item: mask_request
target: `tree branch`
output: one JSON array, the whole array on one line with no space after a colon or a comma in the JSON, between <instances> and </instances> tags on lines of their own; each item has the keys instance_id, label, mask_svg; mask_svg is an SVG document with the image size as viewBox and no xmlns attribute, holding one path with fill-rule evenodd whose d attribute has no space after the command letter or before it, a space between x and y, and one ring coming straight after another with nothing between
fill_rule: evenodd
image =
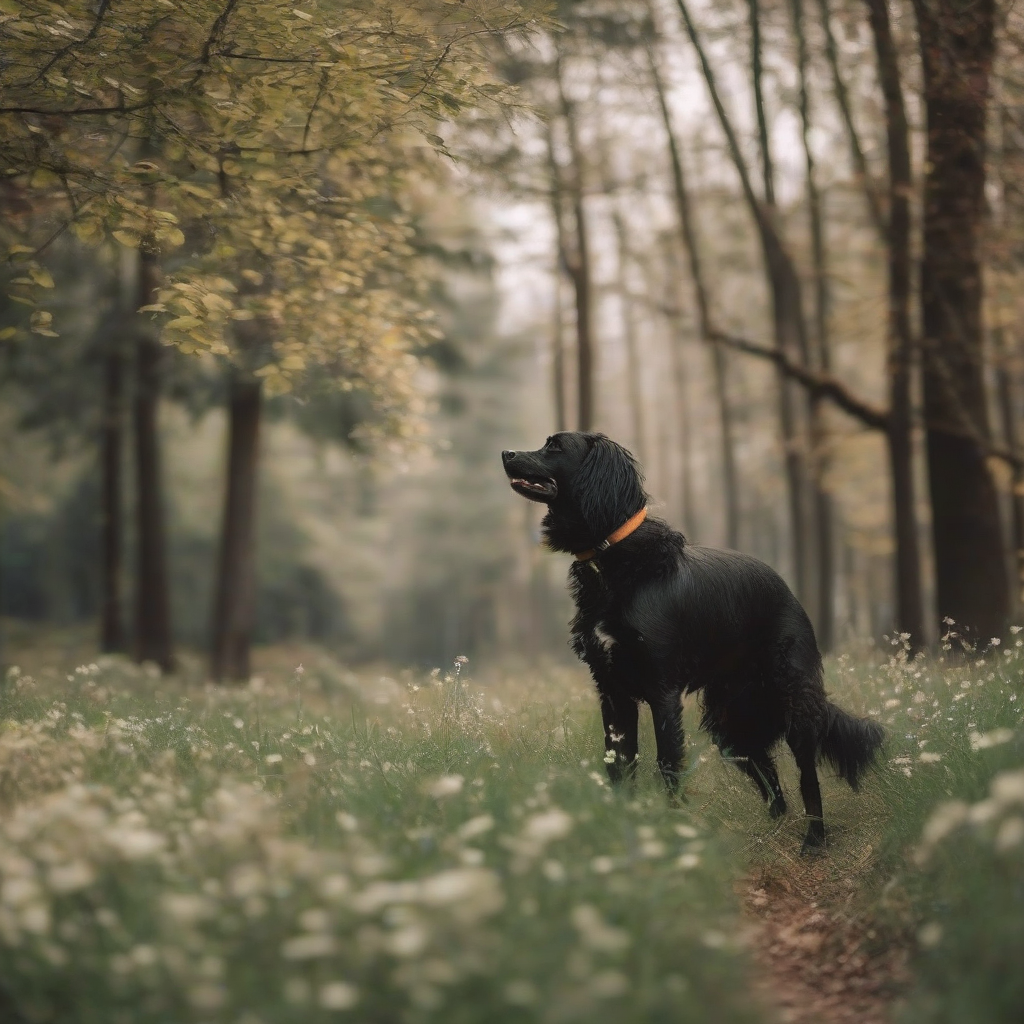
<instances>
[{"instance_id":1,"label":"tree branch","mask_svg":"<svg viewBox=\"0 0 1024 1024\"><path fill-rule=\"evenodd\" d=\"M886 431L889 426L889 413L886 409L870 404L857 396L839 380L830 374L815 372L792 360L789 355L774 348L758 344L747 339L718 331L712 331L709 337L713 342L773 363L782 374L804 387L812 396L828 399L839 408L871 429Z\"/></svg>"}]
</instances>

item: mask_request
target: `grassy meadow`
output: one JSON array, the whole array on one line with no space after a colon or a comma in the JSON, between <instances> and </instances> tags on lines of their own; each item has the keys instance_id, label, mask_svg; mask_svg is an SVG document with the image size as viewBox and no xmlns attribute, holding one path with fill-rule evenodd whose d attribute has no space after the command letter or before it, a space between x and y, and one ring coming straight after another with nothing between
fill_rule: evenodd
<instances>
[{"instance_id":1,"label":"grassy meadow","mask_svg":"<svg viewBox=\"0 0 1024 1024\"><path fill-rule=\"evenodd\" d=\"M801 871L799 798L788 753L779 758L792 813L771 823L753 789L698 732L692 704L686 802L670 808L654 775L651 733L642 736L642 769L635 791L613 793L605 782L599 711L582 669L556 666L508 671L461 663L428 674L346 669L321 651L278 648L261 651L259 675L240 688L206 686L197 664L170 678L120 659L80 660L71 644L36 642L17 651L0 696L0 1005L5 1021L259 1023L294 1021L548 1021L740 1022L772 1019L751 995L750 927L738 896L741 878ZM883 761L857 796L822 772L831 853L819 869L822 896L872 920L872 942L913 944L914 981L893 1012L909 1021L1018 1021L1024 1004L1024 697L1022 644L1014 637L974 661L909 660L901 645L842 654L828 664L828 688L849 709L878 717L890 731Z\"/></svg>"}]
</instances>

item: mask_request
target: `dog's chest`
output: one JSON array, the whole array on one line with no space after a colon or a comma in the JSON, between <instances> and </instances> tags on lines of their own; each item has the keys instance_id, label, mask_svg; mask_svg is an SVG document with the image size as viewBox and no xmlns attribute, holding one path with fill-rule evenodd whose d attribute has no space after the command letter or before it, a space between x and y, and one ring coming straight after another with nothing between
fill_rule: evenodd
<instances>
[{"instance_id":1,"label":"dog's chest","mask_svg":"<svg viewBox=\"0 0 1024 1024\"><path fill-rule=\"evenodd\" d=\"M620 657L627 656L634 659L644 654L644 641L641 635L624 621L622 604L617 595L600 575L590 570L575 581L574 596L577 607L577 616L573 623L574 645L579 655L593 667L608 665Z\"/></svg>"}]
</instances>

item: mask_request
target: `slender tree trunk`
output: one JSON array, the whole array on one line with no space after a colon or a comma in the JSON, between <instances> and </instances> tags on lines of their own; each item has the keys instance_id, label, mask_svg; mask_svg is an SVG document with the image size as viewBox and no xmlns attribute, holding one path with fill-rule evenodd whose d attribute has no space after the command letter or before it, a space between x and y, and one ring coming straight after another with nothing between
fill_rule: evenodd
<instances>
[{"instance_id":1,"label":"slender tree trunk","mask_svg":"<svg viewBox=\"0 0 1024 1024\"><path fill-rule=\"evenodd\" d=\"M578 429L585 432L594 429L595 417L595 352L592 316L592 281L588 223L585 215L582 152L578 137L575 109L566 96L559 65L557 69L558 87L562 114L565 121L571 157L571 194L575 239L575 257L570 267L570 276L574 285L575 299L577 343Z\"/></svg>"},{"instance_id":2,"label":"slender tree trunk","mask_svg":"<svg viewBox=\"0 0 1024 1024\"><path fill-rule=\"evenodd\" d=\"M234 371L230 383L227 485L221 536L214 610L210 673L214 680L247 680L250 675L250 646L255 610L255 535L260 418L262 403L261 382Z\"/></svg>"},{"instance_id":3,"label":"slender tree trunk","mask_svg":"<svg viewBox=\"0 0 1024 1024\"><path fill-rule=\"evenodd\" d=\"M136 344L136 383L134 407L134 421L137 497L137 563L135 656L138 661L154 661L165 671L173 671L174 659L172 647L164 513L161 484L161 466L157 420L160 384L161 345L143 330ZM139 251L139 305L152 303L157 283L157 256L145 242Z\"/></svg>"},{"instance_id":4,"label":"slender tree trunk","mask_svg":"<svg viewBox=\"0 0 1024 1024\"><path fill-rule=\"evenodd\" d=\"M997 491L985 461L988 430L983 370L982 287L980 243L985 214L985 142L990 73L994 51L995 1L989 0L914 0L920 40L928 133L921 282L923 329L923 374L929 480L931 490L939 614L954 619L958 628L983 641L1004 631L1009 613L1009 597Z\"/></svg>"},{"instance_id":5,"label":"slender tree trunk","mask_svg":"<svg viewBox=\"0 0 1024 1024\"><path fill-rule=\"evenodd\" d=\"M554 292L555 306L553 369L553 390L557 430L567 430L569 422L565 359L565 336L563 316L561 276L563 272L574 282L573 263L565 220L564 203L564 189L561 172L556 157L553 131L550 122L547 126L546 139L547 156L550 184L550 203L556 234L556 275Z\"/></svg>"},{"instance_id":6,"label":"slender tree trunk","mask_svg":"<svg viewBox=\"0 0 1024 1024\"><path fill-rule=\"evenodd\" d=\"M647 50L648 65L658 101L669 152L674 197L681 239L687 253L701 339L712 347L713 384L719 417L724 504L726 515L726 545L731 548L739 547L739 502L731 407L728 392L728 369L725 351L712 340L711 301L703 270L703 260L680 147L673 125L665 88L654 52L649 46ZM676 362L682 367L681 352Z\"/></svg>"},{"instance_id":7,"label":"slender tree trunk","mask_svg":"<svg viewBox=\"0 0 1024 1024\"><path fill-rule=\"evenodd\" d=\"M1018 456L1022 455L1021 434L1015 396L1014 379L1011 370L1011 354L1008 350L1004 329L1000 328L996 333L998 356L996 371L997 401L1001 420L1001 427L1006 447ZM1011 609L1018 618L1024 606L1024 468L1017 464L1013 468L1011 498L1011 536L1013 547L1012 569L1013 591L1011 598Z\"/></svg>"},{"instance_id":8,"label":"slender tree trunk","mask_svg":"<svg viewBox=\"0 0 1024 1024\"><path fill-rule=\"evenodd\" d=\"M888 249L889 304L888 327L888 371L890 416L887 434L891 479L896 558L895 571L897 627L902 632L909 633L914 647L924 642L925 628L917 522L914 493L911 374L914 348L911 321L911 217L912 171L909 135L897 52L892 37L887 0L866 0L876 51L879 79L885 103L889 173L888 223L880 219L879 227Z\"/></svg>"},{"instance_id":9,"label":"slender tree trunk","mask_svg":"<svg viewBox=\"0 0 1024 1024\"><path fill-rule=\"evenodd\" d=\"M123 390L124 362L119 318L112 326L112 335L105 338L103 413L101 447L101 529L102 595L100 649L106 653L122 651L125 646L121 594L123 541L122 458L124 423L124 399Z\"/></svg>"},{"instance_id":10,"label":"slender tree trunk","mask_svg":"<svg viewBox=\"0 0 1024 1024\"><path fill-rule=\"evenodd\" d=\"M825 48L833 80L833 91L846 129L854 170L863 190L871 221L884 238L886 231L885 219L875 184L868 168L866 159L853 118L849 97L839 65L837 48L830 17L829 0L817 0L825 38Z\"/></svg>"},{"instance_id":11,"label":"slender tree trunk","mask_svg":"<svg viewBox=\"0 0 1024 1024\"><path fill-rule=\"evenodd\" d=\"M804 365L809 365L809 355L803 318L799 279L791 259L783 246L775 197L773 164L762 90L763 68L761 45L759 0L748 0L751 35L751 67L761 158L764 195L764 215L774 229L766 241L765 263L772 299L775 342L778 350L792 354L794 349ZM807 542L809 524L805 506L808 482L794 385L780 372L777 378L779 393L779 416L782 429L794 568L797 590L805 605L816 588L811 585L811 565Z\"/></svg>"},{"instance_id":12,"label":"slender tree trunk","mask_svg":"<svg viewBox=\"0 0 1024 1024\"><path fill-rule=\"evenodd\" d=\"M675 283L679 277L675 246L671 240L666 239L665 250L665 265L668 269L666 283L665 308L670 333L671 359L674 386L677 421L676 433L680 455L679 517L685 533L692 538L699 535L696 519L696 510L693 497L691 444L692 440L692 429L688 391L688 378L684 346L685 338L682 315L678 308Z\"/></svg>"},{"instance_id":13,"label":"slender tree trunk","mask_svg":"<svg viewBox=\"0 0 1024 1024\"><path fill-rule=\"evenodd\" d=\"M619 274L619 287L622 306L623 326L627 360L627 382L635 452L642 466L648 464L649 452L645 427L640 358L636 334L635 314L628 286L628 247L625 224L620 212L614 209L612 219L616 237Z\"/></svg>"},{"instance_id":14,"label":"slender tree trunk","mask_svg":"<svg viewBox=\"0 0 1024 1024\"><path fill-rule=\"evenodd\" d=\"M565 368L565 346L562 298L561 263L555 268L554 281L554 313L552 341L552 388L555 417L556 431L561 432L567 430L568 419L566 405Z\"/></svg>"},{"instance_id":15,"label":"slender tree trunk","mask_svg":"<svg viewBox=\"0 0 1024 1024\"><path fill-rule=\"evenodd\" d=\"M807 76L808 55L804 25L803 0L791 0L794 32L796 38L802 142L805 158L806 189L811 232L814 288L814 338L816 343L815 366L823 374L831 371L829 327L830 297L822 201L817 182L815 162L810 142L811 120ZM830 651L834 645L835 615L835 569L833 527L834 515L831 498L824 484L827 466L826 448L828 434L823 397L813 396L809 408L811 439L812 483L815 512L817 571L817 640L822 651Z\"/></svg>"}]
</instances>

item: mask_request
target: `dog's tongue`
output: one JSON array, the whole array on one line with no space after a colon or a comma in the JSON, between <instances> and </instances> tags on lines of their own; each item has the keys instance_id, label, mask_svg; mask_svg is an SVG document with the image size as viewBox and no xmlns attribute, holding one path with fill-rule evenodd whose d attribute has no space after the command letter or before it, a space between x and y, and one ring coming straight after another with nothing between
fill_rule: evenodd
<instances>
[{"instance_id":1,"label":"dog's tongue","mask_svg":"<svg viewBox=\"0 0 1024 1024\"><path fill-rule=\"evenodd\" d=\"M531 481L524 478L513 478L510 482L511 486L516 486L542 493L546 492L548 484L535 481Z\"/></svg>"}]
</instances>

